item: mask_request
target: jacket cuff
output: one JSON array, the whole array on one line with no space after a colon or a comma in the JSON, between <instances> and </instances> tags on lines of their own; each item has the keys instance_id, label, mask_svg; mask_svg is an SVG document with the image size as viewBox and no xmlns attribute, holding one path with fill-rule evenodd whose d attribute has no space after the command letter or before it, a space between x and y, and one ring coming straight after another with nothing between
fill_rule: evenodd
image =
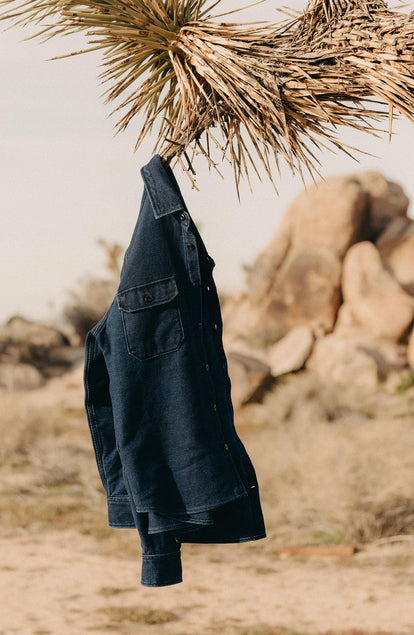
<instances>
[{"instance_id":1,"label":"jacket cuff","mask_svg":"<svg viewBox=\"0 0 414 635\"><path fill-rule=\"evenodd\" d=\"M109 526L117 528L135 528L135 523L131 508L129 497L113 497L107 499L108 509L108 520Z\"/></svg>"},{"instance_id":2,"label":"jacket cuff","mask_svg":"<svg viewBox=\"0 0 414 635\"><path fill-rule=\"evenodd\" d=\"M145 586L156 587L171 585L182 582L182 571L180 550L165 554L150 555L146 554L142 554L142 567L141 584Z\"/></svg>"}]
</instances>

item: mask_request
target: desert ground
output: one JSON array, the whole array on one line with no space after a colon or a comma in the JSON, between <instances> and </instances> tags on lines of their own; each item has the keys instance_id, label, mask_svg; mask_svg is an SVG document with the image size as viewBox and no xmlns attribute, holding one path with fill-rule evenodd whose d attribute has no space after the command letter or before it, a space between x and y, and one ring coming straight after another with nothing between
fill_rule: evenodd
<instances>
[{"instance_id":1,"label":"desert ground","mask_svg":"<svg viewBox=\"0 0 414 635\"><path fill-rule=\"evenodd\" d=\"M414 390L409 374L402 383L369 390L322 383L307 371L281 378L259 404L246 405L236 416L237 429L257 469L268 537L256 543L237 545L183 545L184 583L154 590L139 585L140 551L137 532L107 528L105 499L98 477L83 406L82 365L33 391L0 393L0 484L1 546L0 579L0 634L37 634L122 633L192 635L211 633L249 635L414 635ZM290 545L354 546L354 555L288 555L282 549Z\"/></svg>"}]
</instances>

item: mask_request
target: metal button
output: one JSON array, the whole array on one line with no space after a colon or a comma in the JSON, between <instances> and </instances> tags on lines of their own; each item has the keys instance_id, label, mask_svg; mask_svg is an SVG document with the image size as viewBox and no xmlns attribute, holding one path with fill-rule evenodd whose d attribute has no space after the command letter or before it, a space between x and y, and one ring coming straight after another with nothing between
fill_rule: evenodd
<instances>
[{"instance_id":1,"label":"metal button","mask_svg":"<svg viewBox=\"0 0 414 635\"><path fill-rule=\"evenodd\" d=\"M197 325L199 331L201 331L203 329L203 325L202 322L199 322Z\"/></svg>"},{"instance_id":2,"label":"metal button","mask_svg":"<svg viewBox=\"0 0 414 635\"><path fill-rule=\"evenodd\" d=\"M210 369L209 365L207 362L205 365L205 370L208 372Z\"/></svg>"},{"instance_id":3,"label":"metal button","mask_svg":"<svg viewBox=\"0 0 414 635\"><path fill-rule=\"evenodd\" d=\"M215 402L212 406L214 412L215 411L216 413L217 409L217 405Z\"/></svg>"},{"instance_id":4,"label":"metal button","mask_svg":"<svg viewBox=\"0 0 414 635\"><path fill-rule=\"evenodd\" d=\"M224 444L224 448L227 452L229 449L229 447L227 443Z\"/></svg>"},{"instance_id":5,"label":"metal button","mask_svg":"<svg viewBox=\"0 0 414 635\"><path fill-rule=\"evenodd\" d=\"M153 300L152 296L147 294L145 295L144 296L144 302L147 303L151 303Z\"/></svg>"},{"instance_id":6,"label":"metal button","mask_svg":"<svg viewBox=\"0 0 414 635\"><path fill-rule=\"evenodd\" d=\"M190 250L195 250L195 245L191 243L189 243L188 245L187 243L187 248Z\"/></svg>"},{"instance_id":7,"label":"metal button","mask_svg":"<svg viewBox=\"0 0 414 635\"><path fill-rule=\"evenodd\" d=\"M185 221L186 219L186 215L183 213L181 213L179 217L180 221Z\"/></svg>"},{"instance_id":8,"label":"metal button","mask_svg":"<svg viewBox=\"0 0 414 635\"><path fill-rule=\"evenodd\" d=\"M214 323L214 330L218 330L218 324L216 323Z\"/></svg>"},{"instance_id":9,"label":"metal button","mask_svg":"<svg viewBox=\"0 0 414 635\"><path fill-rule=\"evenodd\" d=\"M210 286L207 285L206 288L206 289L209 293L211 290Z\"/></svg>"}]
</instances>

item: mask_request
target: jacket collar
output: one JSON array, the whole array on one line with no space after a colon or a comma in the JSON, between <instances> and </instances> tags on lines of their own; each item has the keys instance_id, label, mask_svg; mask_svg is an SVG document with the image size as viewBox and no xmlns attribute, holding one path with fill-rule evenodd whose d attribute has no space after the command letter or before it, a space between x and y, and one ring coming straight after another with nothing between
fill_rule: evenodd
<instances>
[{"instance_id":1,"label":"jacket collar","mask_svg":"<svg viewBox=\"0 0 414 635\"><path fill-rule=\"evenodd\" d=\"M187 209L181 196L179 188L171 169L163 163L162 158L158 155L154 155L150 162L141 169L141 173L150 202L152 206L154 215L157 219L171 213Z\"/></svg>"}]
</instances>

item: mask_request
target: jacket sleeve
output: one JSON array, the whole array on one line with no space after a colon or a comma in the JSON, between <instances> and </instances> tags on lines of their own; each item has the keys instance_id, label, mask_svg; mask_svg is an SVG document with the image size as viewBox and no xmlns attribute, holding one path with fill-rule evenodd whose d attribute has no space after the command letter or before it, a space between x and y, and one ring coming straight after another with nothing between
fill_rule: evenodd
<instances>
[{"instance_id":1,"label":"jacket sleeve","mask_svg":"<svg viewBox=\"0 0 414 635\"><path fill-rule=\"evenodd\" d=\"M85 344L85 370L84 374L85 396L85 406L99 473L107 497L109 525L113 527L135 527L130 501L124 482L121 460L117 449L112 408L109 387L109 377L104 357L98 345L94 333L89 332Z\"/></svg>"},{"instance_id":2,"label":"jacket sleeve","mask_svg":"<svg viewBox=\"0 0 414 635\"><path fill-rule=\"evenodd\" d=\"M109 376L104 356L93 332L89 332L85 344L85 370L84 375L85 397L85 406L98 469L107 498L108 510L108 519L110 527L136 528L139 532L142 549L142 564L141 583L145 586L159 587L182 582L181 545L170 533L161 533L153 535L148 534L148 513L137 512L128 493L116 441L116 436L112 406L109 388Z\"/></svg>"},{"instance_id":3,"label":"jacket sleeve","mask_svg":"<svg viewBox=\"0 0 414 635\"><path fill-rule=\"evenodd\" d=\"M142 551L141 585L152 587L158 587L176 584L182 582L181 544L174 536L172 532L166 532L154 534L150 534L148 530L148 522L149 516L148 512L138 512L132 508L136 526L140 536Z\"/></svg>"}]
</instances>

